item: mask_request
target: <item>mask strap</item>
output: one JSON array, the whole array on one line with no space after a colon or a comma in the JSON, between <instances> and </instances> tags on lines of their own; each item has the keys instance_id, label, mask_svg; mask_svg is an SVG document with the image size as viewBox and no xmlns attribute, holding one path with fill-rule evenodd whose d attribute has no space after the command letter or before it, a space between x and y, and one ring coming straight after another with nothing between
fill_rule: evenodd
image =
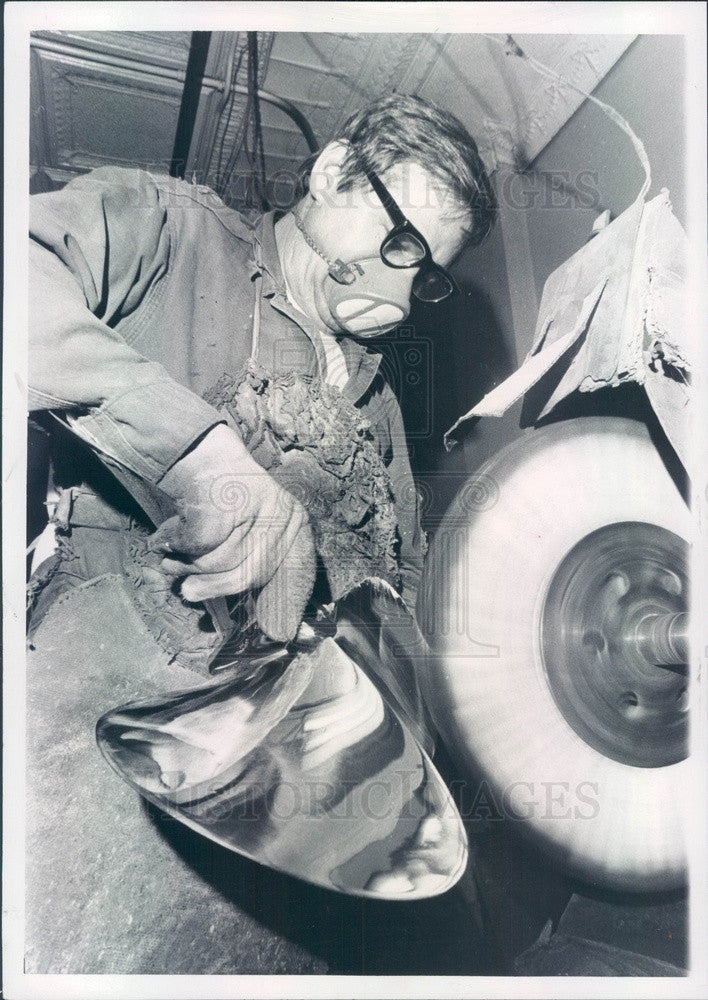
<instances>
[{"instance_id":1,"label":"mask strap","mask_svg":"<svg viewBox=\"0 0 708 1000\"><path fill-rule=\"evenodd\" d=\"M297 210L293 208L292 213L297 227L302 234L309 247L327 264L330 276L340 284L350 285L356 280L357 274L364 274L362 268L355 262L345 263L340 259L332 261L324 254L307 231L303 221Z\"/></svg>"}]
</instances>

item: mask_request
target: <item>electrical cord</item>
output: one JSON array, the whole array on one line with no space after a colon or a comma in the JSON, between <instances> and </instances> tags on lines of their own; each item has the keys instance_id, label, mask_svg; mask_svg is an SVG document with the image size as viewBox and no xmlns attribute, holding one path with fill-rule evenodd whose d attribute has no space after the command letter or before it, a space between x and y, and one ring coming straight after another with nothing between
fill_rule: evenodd
<instances>
[{"instance_id":1,"label":"electrical cord","mask_svg":"<svg viewBox=\"0 0 708 1000\"><path fill-rule=\"evenodd\" d=\"M231 120L236 96L236 86L243 59L244 48L240 46L238 54L231 71L227 94L219 110L218 117L219 122L226 109L226 117L221 136L216 166L216 189L220 193L222 178L222 163L226 137ZM207 166L207 176L210 169L213 157L214 148L212 145Z\"/></svg>"},{"instance_id":2,"label":"electrical cord","mask_svg":"<svg viewBox=\"0 0 708 1000\"><path fill-rule=\"evenodd\" d=\"M250 85L252 89L252 97L254 140L254 152L257 159L257 165L253 170L253 175L256 181L256 186L263 210L267 211L270 208L266 194L266 174L260 106L260 99L258 89L258 41L256 32L249 32L249 57Z\"/></svg>"},{"instance_id":3,"label":"electrical cord","mask_svg":"<svg viewBox=\"0 0 708 1000\"><path fill-rule=\"evenodd\" d=\"M247 98L242 121L243 127L238 140L234 145L217 191L222 197L229 185L241 153L244 150L249 168L254 179L257 198L260 209L267 209L265 163L260 106L258 93L259 89L258 41L256 32L248 32ZM262 62L266 67L273 41L272 34L268 37L267 50ZM249 129L253 130L252 147L249 141Z\"/></svg>"}]
</instances>

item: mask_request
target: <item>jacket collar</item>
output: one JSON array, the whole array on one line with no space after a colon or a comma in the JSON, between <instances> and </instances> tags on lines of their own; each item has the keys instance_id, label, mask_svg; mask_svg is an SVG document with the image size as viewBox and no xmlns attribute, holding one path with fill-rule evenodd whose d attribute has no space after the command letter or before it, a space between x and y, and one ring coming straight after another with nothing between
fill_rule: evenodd
<instances>
[{"instance_id":1,"label":"jacket collar","mask_svg":"<svg viewBox=\"0 0 708 1000\"><path fill-rule=\"evenodd\" d=\"M263 215L254 228L253 235L254 256L251 278L260 275L262 279L262 296L270 301L270 305L296 323L312 342L322 370L325 364L323 348L317 327L287 299L286 287L276 243L275 230L276 212L270 212ZM381 355L349 337L343 337L340 342L347 364L349 378L343 390L344 396L354 403L358 402L369 389L379 369L381 361Z\"/></svg>"},{"instance_id":2,"label":"jacket collar","mask_svg":"<svg viewBox=\"0 0 708 1000\"><path fill-rule=\"evenodd\" d=\"M286 297L286 288L277 248L274 226L276 213L270 212L263 215L255 226L253 233L253 241L254 255L251 278L261 274L263 281L263 296L270 298L277 293Z\"/></svg>"}]
</instances>

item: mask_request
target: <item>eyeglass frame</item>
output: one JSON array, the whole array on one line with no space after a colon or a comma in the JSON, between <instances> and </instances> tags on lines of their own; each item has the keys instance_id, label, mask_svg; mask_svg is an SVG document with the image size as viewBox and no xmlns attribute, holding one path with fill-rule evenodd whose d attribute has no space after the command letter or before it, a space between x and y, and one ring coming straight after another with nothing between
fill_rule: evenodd
<instances>
[{"instance_id":1,"label":"eyeglass frame","mask_svg":"<svg viewBox=\"0 0 708 1000\"><path fill-rule=\"evenodd\" d=\"M394 227L385 237L381 244L379 251L380 256L385 265L395 269L408 269L414 267L420 267L420 275L431 271L440 273L450 286L450 291L440 299L432 300L420 299L433 305L446 300L458 291L457 285L447 270L433 260L432 254L426 239L404 214L401 209L377 174L363 164L361 168L387 213ZM395 264L384 257L384 248L387 243L403 233L408 233L420 242L425 254L421 261L407 263Z\"/></svg>"}]
</instances>

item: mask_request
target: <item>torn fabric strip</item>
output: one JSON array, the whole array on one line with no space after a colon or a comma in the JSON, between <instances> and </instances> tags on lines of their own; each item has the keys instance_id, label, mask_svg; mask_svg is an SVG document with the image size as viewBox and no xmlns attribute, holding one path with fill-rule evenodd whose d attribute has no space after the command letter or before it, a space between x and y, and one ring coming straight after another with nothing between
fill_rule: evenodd
<instances>
[{"instance_id":1,"label":"torn fabric strip","mask_svg":"<svg viewBox=\"0 0 708 1000\"><path fill-rule=\"evenodd\" d=\"M686 467L690 465L690 438L688 416L690 363L684 309L688 263L688 239L672 211L668 192L664 190L647 204L640 199L549 276L545 285L531 351L519 369L454 424L443 438L448 449L455 443L459 427L473 417L502 415L525 393L522 426L533 424L548 416L560 402L576 391L590 392L631 381L644 385L651 403L674 449Z\"/></svg>"}]
</instances>

